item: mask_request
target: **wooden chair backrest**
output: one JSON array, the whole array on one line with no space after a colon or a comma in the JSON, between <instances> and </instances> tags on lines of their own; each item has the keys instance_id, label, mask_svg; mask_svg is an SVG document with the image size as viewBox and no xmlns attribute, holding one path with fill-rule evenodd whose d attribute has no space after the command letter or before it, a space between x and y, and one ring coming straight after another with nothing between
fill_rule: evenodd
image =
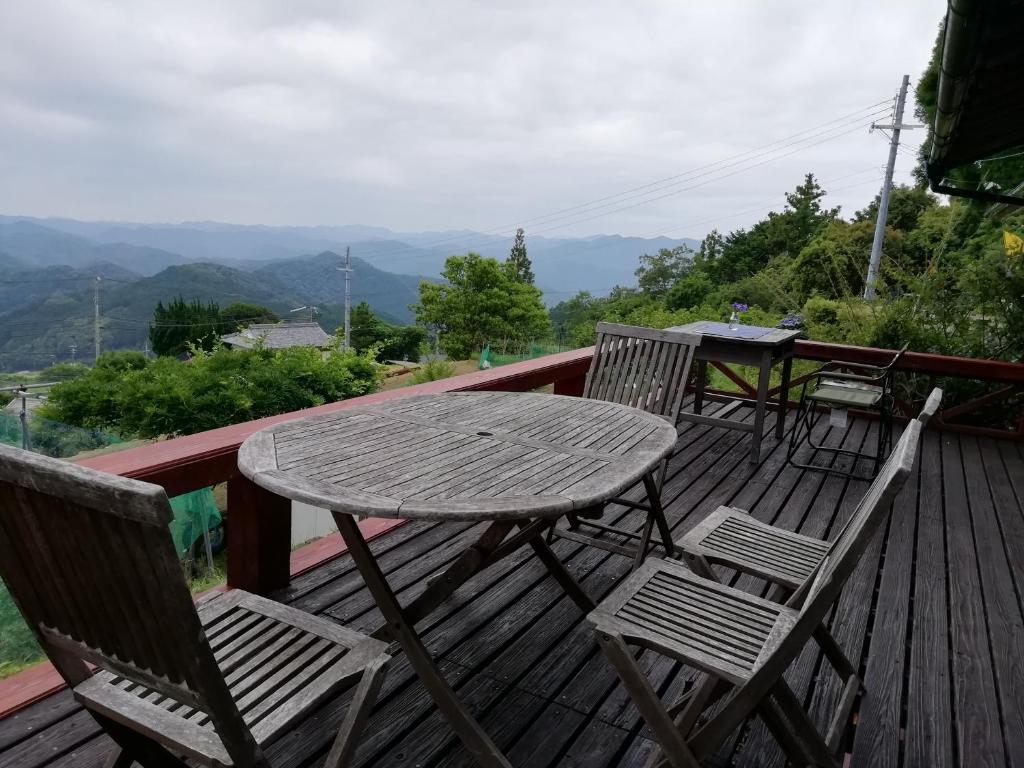
<instances>
[{"instance_id":1,"label":"wooden chair backrest","mask_svg":"<svg viewBox=\"0 0 1024 768\"><path fill-rule=\"evenodd\" d=\"M152 688L180 702L210 712L210 699L222 702L226 687L202 628L168 530L172 514L165 492L158 486L100 472L0 444L0 572L18 606L49 657L72 687L90 675L86 662Z\"/></svg>"},{"instance_id":2,"label":"wooden chair backrest","mask_svg":"<svg viewBox=\"0 0 1024 768\"><path fill-rule=\"evenodd\" d=\"M815 573L804 600L802 612L815 614L819 623L831 605L838 597L843 585L852 573L875 533L889 512L893 501L912 471L916 461L923 424L918 418L909 422L895 447L841 532L829 548L828 556Z\"/></svg>"},{"instance_id":3,"label":"wooden chair backrest","mask_svg":"<svg viewBox=\"0 0 1024 768\"><path fill-rule=\"evenodd\" d=\"M685 395L686 384L696 348L701 342L700 335L603 322L597 324L597 340L583 395L587 398L596 399L632 406L662 417L674 424L677 420Z\"/></svg>"},{"instance_id":4,"label":"wooden chair backrest","mask_svg":"<svg viewBox=\"0 0 1024 768\"><path fill-rule=\"evenodd\" d=\"M930 419L937 412L942 400L943 394L943 390L939 388L934 388L927 398L922 410L917 418L921 421L923 425L926 425Z\"/></svg>"},{"instance_id":5,"label":"wooden chair backrest","mask_svg":"<svg viewBox=\"0 0 1024 768\"><path fill-rule=\"evenodd\" d=\"M844 584L853 572L879 525L885 518L895 497L912 471L923 426L921 421L914 418L906 428L899 442L853 514L851 519L814 573L793 597L798 599L803 592L802 607L796 621L786 629L773 650L734 696L736 701L756 702L766 695L801 652L825 617L829 609L839 596Z\"/></svg>"}]
</instances>

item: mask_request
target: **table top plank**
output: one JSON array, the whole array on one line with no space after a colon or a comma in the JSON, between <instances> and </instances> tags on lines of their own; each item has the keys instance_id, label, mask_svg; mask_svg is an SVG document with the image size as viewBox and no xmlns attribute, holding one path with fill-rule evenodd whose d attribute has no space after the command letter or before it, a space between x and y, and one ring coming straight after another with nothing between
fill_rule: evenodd
<instances>
[{"instance_id":1,"label":"table top plank","mask_svg":"<svg viewBox=\"0 0 1024 768\"><path fill-rule=\"evenodd\" d=\"M607 402L534 393L474 392L420 396L381 404L365 405L272 426L247 439L238 452L241 472L264 488L288 497L350 514L386 517L416 517L441 520L523 519L559 515L603 501L629 488L671 451L676 439L676 429L665 420L639 410Z\"/></svg>"}]
</instances>

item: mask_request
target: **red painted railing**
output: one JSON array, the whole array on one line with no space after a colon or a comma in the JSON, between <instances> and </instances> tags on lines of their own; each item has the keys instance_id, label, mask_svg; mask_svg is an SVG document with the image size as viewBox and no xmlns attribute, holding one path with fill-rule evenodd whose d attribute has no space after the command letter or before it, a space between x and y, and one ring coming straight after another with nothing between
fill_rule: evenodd
<instances>
[{"instance_id":1,"label":"red painted railing","mask_svg":"<svg viewBox=\"0 0 1024 768\"><path fill-rule=\"evenodd\" d=\"M171 496L227 481L230 516L230 547L228 561L228 585L262 593L287 585L289 577L290 502L260 488L237 471L237 450L248 436L269 425L301 416L330 412L360 404L379 402L420 394L474 390L525 391L553 384L555 393L575 395L582 393L584 379L592 354L589 348L544 357L442 380L374 394L309 409L230 426L83 460L81 464L105 471L162 485Z\"/></svg>"}]
</instances>

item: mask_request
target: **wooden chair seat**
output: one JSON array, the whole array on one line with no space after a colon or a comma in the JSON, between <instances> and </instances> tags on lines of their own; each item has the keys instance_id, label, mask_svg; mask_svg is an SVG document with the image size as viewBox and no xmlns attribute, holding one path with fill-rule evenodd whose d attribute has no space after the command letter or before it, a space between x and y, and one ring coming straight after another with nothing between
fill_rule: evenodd
<instances>
[{"instance_id":1,"label":"wooden chair seat","mask_svg":"<svg viewBox=\"0 0 1024 768\"><path fill-rule=\"evenodd\" d=\"M763 578L792 590L803 584L828 553L828 542L781 529L754 519L748 512L736 508L720 506L678 542L696 572L703 572L701 558L712 564L720 564Z\"/></svg>"},{"instance_id":2,"label":"wooden chair seat","mask_svg":"<svg viewBox=\"0 0 1024 768\"><path fill-rule=\"evenodd\" d=\"M700 669L736 683L748 679L797 619L798 611L696 575L679 562L651 558L618 587L597 612L591 613L593 626L599 632L617 632L627 639L640 642Z\"/></svg>"},{"instance_id":3,"label":"wooden chair seat","mask_svg":"<svg viewBox=\"0 0 1024 768\"><path fill-rule=\"evenodd\" d=\"M322 619L238 589L229 593L215 595L200 606L199 617L219 667L246 726L261 747L294 724L311 709L371 667L379 669L389 658L386 644ZM86 706L126 725L145 723L166 745L204 762L227 765L233 764L207 713L163 695L149 687L105 670L74 688L74 696Z\"/></svg>"}]
</instances>

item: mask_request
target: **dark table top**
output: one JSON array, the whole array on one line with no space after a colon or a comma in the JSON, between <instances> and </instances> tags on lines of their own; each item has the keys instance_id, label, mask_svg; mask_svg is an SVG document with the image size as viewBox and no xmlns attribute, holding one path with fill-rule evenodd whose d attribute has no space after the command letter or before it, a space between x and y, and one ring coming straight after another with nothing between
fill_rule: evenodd
<instances>
[{"instance_id":1,"label":"dark table top","mask_svg":"<svg viewBox=\"0 0 1024 768\"><path fill-rule=\"evenodd\" d=\"M740 325L735 331L729 328L728 323L709 321L700 321L665 329L672 331L699 334L708 339L713 339L718 342L725 342L752 346L771 347L781 346L794 340L800 336L803 331L745 325Z\"/></svg>"}]
</instances>

